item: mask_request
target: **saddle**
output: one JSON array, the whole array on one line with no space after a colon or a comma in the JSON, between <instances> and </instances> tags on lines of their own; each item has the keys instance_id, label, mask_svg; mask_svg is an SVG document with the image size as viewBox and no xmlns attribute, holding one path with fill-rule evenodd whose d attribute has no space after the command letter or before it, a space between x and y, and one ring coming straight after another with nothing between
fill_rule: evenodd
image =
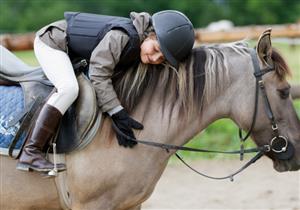
<instances>
[{"instance_id":1,"label":"saddle","mask_svg":"<svg viewBox=\"0 0 300 210\"><path fill-rule=\"evenodd\" d=\"M0 85L7 85L5 86L0 86L1 99L0 102L0 127L0 141L3 134L11 134L10 140L14 139L19 140L12 145L6 137L6 146L9 144L17 149L20 148L20 142L25 138L23 134L25 131L20 130L23 124L31 124L35 117L39 113L35 113L43 104L54 89L54 88L44 75L41 68L28 68L25 73L23 69L11 75L7 74L7 68L13 68L14 66L13 62L7 62L6 66L0 66ZM92 140L99 128L101 123L102 113L98 111L95 92L90 81L83 73L79 73L77 76L79 87L79 95L76 100L64 115L60 124L56 137L56 153L67 153L84 148ZM11 53L5 49L3 55L3 61L7 60L19 62L18 67L26 67L26 64L22 65L19 65L21 61ZM6 147L0 142L0 147ZM11 111L7 111L4 109L12 109ZM30 122L24 122L29 119L30 119ZM31 78L33 74L35 78ZM9 150L1 150L2 152Z\"/></svg>"}]
</instances>

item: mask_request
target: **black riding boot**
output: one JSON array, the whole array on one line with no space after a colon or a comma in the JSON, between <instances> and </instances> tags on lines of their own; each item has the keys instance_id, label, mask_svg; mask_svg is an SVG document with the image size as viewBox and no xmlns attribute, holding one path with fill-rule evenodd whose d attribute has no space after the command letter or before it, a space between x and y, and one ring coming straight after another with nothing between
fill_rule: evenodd
<instances>
[{"instance_id":1,"label":"black riding boot","mask_svg":"<svg viewBox=\"0 0 300 210\"><path fill-rule=\"evenodd\" d=\"M32 131L25 145L17 165L17 169L22 170L28 171L32 170L40 172L48 172L54 168L54 164L49 161L45 159L45 156L42 151L47 143L51 140L55 133L58 127L59 122L62 117L62 115L59 110L52 106L47 104L45 104L42 108L36 121ZM65 164L57 164L57 170L62 171L66 169Z\"/></svg>"}]
</instances>

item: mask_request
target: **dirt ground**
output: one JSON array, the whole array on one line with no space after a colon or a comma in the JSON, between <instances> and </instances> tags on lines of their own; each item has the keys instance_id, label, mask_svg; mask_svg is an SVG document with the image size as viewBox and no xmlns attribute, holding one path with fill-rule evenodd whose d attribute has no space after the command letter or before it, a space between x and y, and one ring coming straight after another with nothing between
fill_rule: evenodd
<instances>
[{"instance_id":1,"label":"dirt ground","mask_svg":"<svg viewBox=\"0 0 300 210\"><path fill-rule=\"evenodd\" d=\"M181 164L177 163L172 164L167 167L157 185L151 197L143 204L142 209L146 210L171 209L229 209L277 210L300 210L300 171L294 172L279 173L274 170L271 162L268 158L263 158L240 174L236 176L234 182L227 180L219 181L208 179L198 175ZM227 175L240 167L244 163L237 160L227 160L223 161L219 160L202 160L191 162L197 169L210 175L218 176Z\"/></svg>"}]
</instances>

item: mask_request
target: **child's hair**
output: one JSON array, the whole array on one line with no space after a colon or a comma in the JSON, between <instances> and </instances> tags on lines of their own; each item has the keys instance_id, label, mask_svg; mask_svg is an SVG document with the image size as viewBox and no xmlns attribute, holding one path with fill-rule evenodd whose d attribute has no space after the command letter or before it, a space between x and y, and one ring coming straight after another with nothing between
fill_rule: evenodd
<instances>
[{"instance_id":1,"label":"child's hair","mask_svg":"<svg viewBox=\"0 0 300 210\"><path fill-rule=\"evenodd\" d=\"M147 38L149 38L155 40L157 39L155 32L150 32L149 34L148 32Z\"/></svg>"},{"instance_id":2,"label":"child's hair","mask_svg":"<svg viewBox=\"0 0 300 210\"><path fill-rule=\"evenodd\" d=\"M156 36L153 26L152 25L150 26L145 30L144 34L144 38L150 37L148 38L154 39L155 38L156 40Z\"/></svg>"}]
</instances>

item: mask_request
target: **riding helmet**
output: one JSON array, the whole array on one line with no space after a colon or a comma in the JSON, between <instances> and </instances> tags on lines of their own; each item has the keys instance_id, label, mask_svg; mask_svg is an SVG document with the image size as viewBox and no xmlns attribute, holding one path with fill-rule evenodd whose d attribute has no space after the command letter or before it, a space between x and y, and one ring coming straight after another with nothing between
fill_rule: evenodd
<instances>
[{"instance_id":1,"label":"riding helmet","mask_svg":"<svg viewBox=\"0 0 300 210\"><path fill-rule=\"evenodd\" d=\"M195 37L194 36L194 29L192 24L190 20L182 13L178 11L174 10L166 10L155 13L152 17L152 21L153 27L155 32L162 52L166 59L170 64L176 68L178 68L179 62L183 60L189 54L193 47Z\"/></svg>"}]
</instances>

